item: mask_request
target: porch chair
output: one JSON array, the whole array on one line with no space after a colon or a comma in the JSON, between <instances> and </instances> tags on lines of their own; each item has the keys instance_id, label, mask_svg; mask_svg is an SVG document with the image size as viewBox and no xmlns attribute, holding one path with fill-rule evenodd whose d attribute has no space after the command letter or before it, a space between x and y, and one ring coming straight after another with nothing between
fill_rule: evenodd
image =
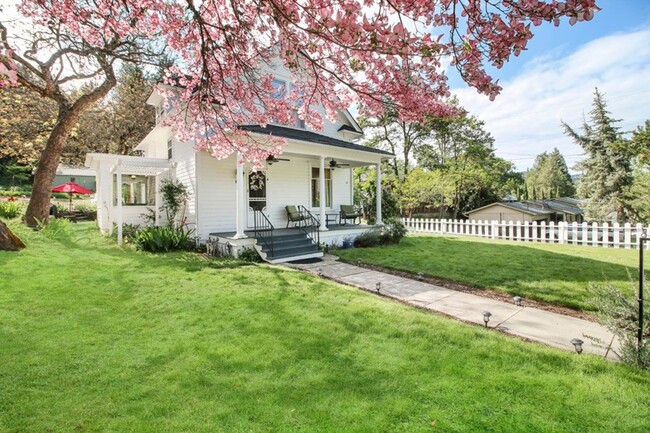
<instances>
[{"instance_id":1,"label":"porch chair","mask_svg":"<svg viewBox=\"0 0 650 433\"><path fill-rule=\"evenodd\" d=\"M289 223L294 223L294 227L302 221L305 221L307 218L307 216L302 214L298 209L297 206L289 205L285 207L287 215L287 223L286 228L289 228Z\"/></svg>"},{"instance_id":2,"label":"porch chair","mask_svg":"<svg viewBox=\"0 0 650 433\"><path fill-rule=\"evenodd\" d=\"M361 223L361 213L352 205L340 205L339 223L343 225L347 224L348 219L353 219L353 224L358 225Z\"/></svg>"}]
</instances>

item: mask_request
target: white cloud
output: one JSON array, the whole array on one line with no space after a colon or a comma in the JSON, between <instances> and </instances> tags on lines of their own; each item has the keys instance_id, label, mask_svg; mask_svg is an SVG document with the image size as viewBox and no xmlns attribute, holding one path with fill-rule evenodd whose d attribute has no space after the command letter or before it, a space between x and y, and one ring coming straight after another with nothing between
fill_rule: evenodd
<instances>
[{"instance_id":1,"label":"white cloud","mask_svg":"<svg viewBox=\"0 0 650 433\"><path fill-rule=\"evenodd\" d=\"M625 131L630 131L650 117L650 28L634 32L603 37L582 46L572 53L561 58L541 57L534 59L525 65L517 76L501 83L503 90L494 102L468 88L452 90L459 98L462 105L485 122L488 130L494 135L498 155L511 160L522 170L532 166L534 155L557 148L565 155L570 167L578 160L583 150L562 133L561 119L577 130L591 109L594 88L598 87L603 94L613 117L624 120L618 125Z\"/></svg>"}]
</instances>

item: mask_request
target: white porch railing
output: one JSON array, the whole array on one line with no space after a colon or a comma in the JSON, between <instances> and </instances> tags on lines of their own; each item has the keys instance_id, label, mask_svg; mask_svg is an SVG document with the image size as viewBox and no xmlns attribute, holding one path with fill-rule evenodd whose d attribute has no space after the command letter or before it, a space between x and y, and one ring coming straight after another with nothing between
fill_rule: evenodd
<instances>
[{"instance_id":1,"label":"white porch railing","mask_svg":"<svg viewBox=\"0 0 650 433\"><path fill-rule=\"evenodd\" d=\"M551 243L621 248L638 248L639 239L646 231L648 227L641 224L597 223L539 222L500 221L428 219L424 218L402 218L402 221L410 233L427 233L443 235L458 235L515 241Z\"/></svg>"}]
</instances>

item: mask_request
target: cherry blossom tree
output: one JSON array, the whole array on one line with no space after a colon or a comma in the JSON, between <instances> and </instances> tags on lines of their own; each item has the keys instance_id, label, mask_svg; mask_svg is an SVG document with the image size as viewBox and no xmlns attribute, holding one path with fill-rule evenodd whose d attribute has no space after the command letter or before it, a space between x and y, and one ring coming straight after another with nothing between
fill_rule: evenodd
<instances>
[{"instance_id":1,"label":"cherry blossom tree","mask_svg":"<svg viewBox=\"0 0 650 433\"><path fill-rule=\"evenodd\" d=\"M499 68L512 56L522 52L533 35L531 28L549 21L558 26L563 19L571 24L590 20L598 9L593 0L167 0L23 0L21 11L40 26L56 26L82 41L85 48L104 54L107 48L128 38L161 36L169 49L178 56L178 64L167 71L166 103L177 109L169 122L181 140L196 139L198 149L207 150L220 159L238 151L243 160L258 163L269 155L281 153L283 140L275 137L257 141L237 126L244 124L290 123L296 113L311 128L320 129L324 121L317 107L324 107L326 116L333 119L339 111L359 101L368 116L381 115L386 97L393 102L403 121L418 121L428 116L454 116L457 110L445 102L450 95L443 63L449 61L467 83L492 99L501 91L497 81L486 72L487 64ZM26 68L10 45L5 44L1 56L3 85L24 80L21 67ZM292 73L292 90L282 98L276 97L272 83L272 71L264 67L277 61Z\"/></svg>"}]
</instances>

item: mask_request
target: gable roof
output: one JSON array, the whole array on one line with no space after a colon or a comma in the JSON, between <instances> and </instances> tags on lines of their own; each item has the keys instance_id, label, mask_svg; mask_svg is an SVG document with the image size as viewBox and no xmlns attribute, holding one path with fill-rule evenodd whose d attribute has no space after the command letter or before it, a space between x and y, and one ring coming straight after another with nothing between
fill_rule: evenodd
<instances>
[{"instance_id":1,"label":"gable roof","mask_svg":"<svg viewBox=\"0 0 650 433\"><path fill-rule=\"evenodd\" d=\"M552 213L550 210L545 210L541 208L524 203L520 202L496 202L485 206L466 212L467 215L488 208L495 206L502 206L514 210L528 214L533 216L537 216L548 215Z\"/></svg>"},{"instance_id":2,"label":"gable roof","mask_svg":"<svg viewBox=\"0 0 650 433\"><path fill-rule=\"evenodd\" d=\"M378 149L373 148L330 137L310 131L292 128L276 125L268 125L264 128L259 125L243 125L238 128L245 131L262 134L270 134L279 137L304 141L314 143L355 150L384 155L390 157L395 157L393 153Z\"/></svg>"},{"instance_id":3,"label":"gable roof","mask_svg":"<svg viewBox=\"0 0 650 433\"><path fill-rule=\"evenodd\" d=\"M497 202L469 211L464 214L468 215L492 206L498 205L535 216L546 215L556 212L560 212L566 214L581 215L585 212L576 204L580 201L569 198L558 198L560 199L536 200L529 200L509 202Z\"/></svg>"}]
</instances>

